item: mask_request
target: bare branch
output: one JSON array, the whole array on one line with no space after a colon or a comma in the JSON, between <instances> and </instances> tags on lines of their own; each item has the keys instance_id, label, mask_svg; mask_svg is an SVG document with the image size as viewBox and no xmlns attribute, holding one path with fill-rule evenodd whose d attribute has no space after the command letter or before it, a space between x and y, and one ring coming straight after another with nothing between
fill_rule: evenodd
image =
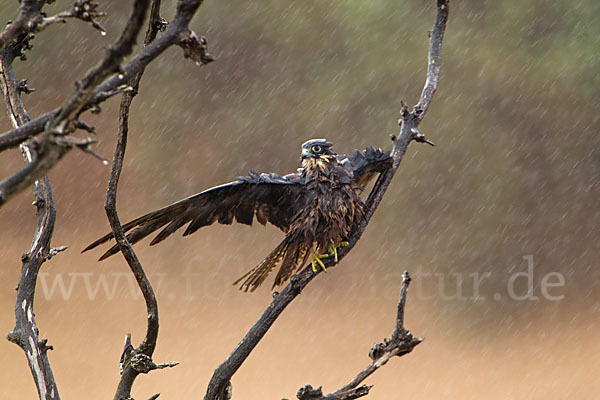
<instances>
[{"instance_id":1,"label":"bare branch","mask_svg":"<svg viewBox=\"0 0 600 400\"><path fill-rule=\"evenodd\" d=\"M414 338L405 328L403 324L408 285L412 282L407 270L403 275L403 279L400 296L397 308L397 314L395 327L390 339L385 338L383 342L373 345L369 353L372 362L345 385L339 389L324 396L321 387L315 389L310 385L306 385L298 391L297 396L298 400L343 400L356 399L367 395L372 386L363 385L359 386L366 379L382 366L386 364L392 357L405 355L409 353L419 344L424 340L420 338Z\"/></svg>"},{"instance_id":2,"label":"bare branch","mask_svg":"<svg viewBox=\"0 0 600 400\"><path fill-rule=\"evenodd\" d=\"M91 0L76 0L70 11L64 11L50 17L46 17L38 16L39 19L33 31L38 32L44 29L48 26L57 23L66 23L68 19L77 19L88 22L104 36L106 35L106 31L96 19L102 17L106 16L106 13L102 12L97 9L99 4Z\"/></svg>"},{"instance_id":3,"label":"bare branch","mask_svg":"<svg viewBox=\"0 0 600 400\"><path fill-rule=\"evenodd\" d=\"M394 330L390 339L385 338L383 342L373 345L369 353L372 362L343 387L327 395L320 397L313 397L314 400L339 400L351 398L357 398L367 394L370 387L366 386L357 387L361 383L378 369L389 361L393 356L402 356L409 353L419 344L424 340L420 338L414 338L405 328L403 324L406 299L408 286L412 282L407 270L403 275L403 279L400 297L397 309L397 316ZM360 394L360 396L354 397L348 397L348 396Z\"/></svg>"},{"instance_id":4,"label":"bare branch","mask_svg":"<svg viewBox=\"0 0 600 400\"><path fill-rule=\"evenodd\" d=\"M92 95L93 89L118 68L123 58L131 52L137 35L141 27L149 4L149 0L137 0L134 4L133 10L126 27L114 47L109 48L108 53L100 63L89 71L77 84L77 89L61 108L57 115L44 126L45 132L38 146L37 156L25 167L0 183L0 206L21 191L47 173L72 147L67 141L57 141L57 135L61 136L75 129L73 121Z\"/></svg>"},{"instance_id":5,"label":"bare branch","mask_svg":"<svg viewBox=\"0 0 600 400\"><path fill-rule=\"evenodd\" d=\"M447 20L449 0L437 0L437 12L433 30L431 35L428 56L429 64L433 63L436 67L428 67L428 76L422 96L418 103L419 111L408 112L406 105L401 108L401 129L398 136L393 135L393 165L379 176L367 200L365 216L359 229L348 239L349 245L338 252L338 263L351 250L362 235L375 211L380 203L411 141L416 139L418 132L417 128L430 103L439 77L441 54L441 45ZM279 293L275 295L274 299L226 360L216 369L209 383L204 400L221 400L224 396L225 390L232 377L286 307L300 294L302 290L321 270L313 271L311 265L307 265L301 272L291 278L289 284ZM327 268L333 267L336 263L332 257L323 260ZM398 354L391 354L379 360L382 366L391 356Z\"/></svg>"},{"instance_id":6,"label":"bare branch","mask_svg":"<svg viewBox=\"0 0 600 400\"><path fill-rule=\"evenodd\" d=\"M153 370L176 366L179 362L172 362L156 364L151 360L156 344L159 326L158 313L158 306L154 292L141 264L126 237L119 220L116 208L116 199L118 184L127 143L129 110L133 99L138 91L139 84L144 68L132 76L128 84L132 89L123 93L120 107L119 126L119 134L108 186L105 207L110 224L118 245L136 279L145 300L147 308L148 324L145 338L135 350L131 344L129 333L127 336L121 360L121 377L115 394L114 399L129 399L131 395L131 389L136 378L141 373L147 373ZM159 14L161 2L160 0L153 0L145 42L146 47L156 38L157 33L163 25ZM156 394L153 398L159 397Z\"/></svg>"},{"instance_id":7,"label":"bare branch","mask_svg":"<svg viewBox=\"0 0 600 400\"><path fill-rule=\"evenodd\" d=\"M203 1L197 0L179 0L176 17L163 34L143 49L133 58L121 66L119 73L113 74L110 78L94 89L93 93L87 104L83 107L84 111L119 93L115 89L126 84L129 77L140 71L171 45L184 43L188 37L195 35L188 27L189 22ZM0 135L0 152L18 145L43 131L47 123L56 117L60 110L58 108L42 115L24 125ZM204 43L205 63L212 61L212 57L206 53L206 43ZM161 31L165 24L162 19L158 23Z\"/></svg>"},{"instance_id":8,"label":"bare branch","mask_svg":"<svg viewBox=\"0 0 600 400\"><path fill-rule=\"evenodd\" d=\"M399 301L397 307L396 325L392 335L392 339L395 340L400 336L404 327L404 321L405 307L408 287L412 279L406 270L403 274L403 279Z\"/></svg>"},{"instance_id":9,"label":"bare branch","mask_svg":"<svg viewBox=\"0 0 600 400\"><path fill-rule=\"evenodd\" d=\"M58 391L49 362L46 351L53 349L45 339L40 339L33 310L33 306L38 273L43 263L67 247L51 248L50 244L56 216L56 212L49 179L45 176L34 183L33 188L37 213L37 226L29 251L22 256L22 265L15 306L15 326L7 336L8 340L18 345L24 350L40 399L59 399ZM9 116L14 126L19 126L29 121L29 117L23 104L21 96L23 84L16 79L12 66L15 55L14 50L6 47L0 51L0 84ZM31 143L21 144L21 150L27 167L31 165L34 158L38 154Z\"/></svg>"},{"instance_id":10,"label":"bare branch","mask_svg":"<svg viewBox=\"0 0 600 400\"><path fill-rule=\"evenodd\" d=\"M29 121L29 117L23 103L21 95L23 85L17 80L12 67L12 63L14 60L14 54L12 49L7 48L2 50L0 53L0 83L6 107L6 110L13 126L17 127L26 123Z\"/></svg>"},{"instance_id":11,"label":"bare branch","mask_svg":"<svg viewBox=\"0 0 600 400\"><path fill-rule=\"evenodd\" d=\"M414 112L419 115L419 121L422 120L428 109L432 98L437 88L441 65L441 48L448 18L448 14L449 0L437 0L437 12L432 31L431 30L428 57L427 79L418 103L414 108Z\"/></svg>"},{"instance_id":12,"label":"bare branch","mask_svg":"<svg viewBox=\"0 0 600 400\"><path fill-rule=\"evenodd\" d=\"M0 151L13 147L34 136L46 130L46 139L50 144L47 153L40 153L37 162L37 168L26 171L18 172L20 179L27 179L25 187L53 167L69 148L60 148L54 145L52 138L54 133L64 134L75 128L73 121L81 112L94 106L116 94L115 89L127 84L128 80L137 73L143 70L149 63L170 46L174 44L182 45L188 43L193 54L194 59L205 64L214 60L206 51L206 40L198 37L188 27L189 22L202 2L201 0L179 0L176 16L165 32L148 46L141 50L139 54L128 62L122 65L119 72L113 74L108 80L93 88L99 76L107 76L99 66L103 65L109 69L113 67L112 61L105 60L98 66L90 71L79 83L79 88L61 109L50 111L25 125L0 135ZM16 178L0 182L0 206L16 193L23 190L23 186L14 186ZM155 23L160 27L165 25L162 20ZM132 18L137 14L133 11ZM115 53L121 54L121 50ZM150 0L139 0L146 2ZM116 52L112 51L108 55Z\"/></svg>"},{"instance_id":13,"label":"bare branch","mask_svg":"<svg viewBox=\"0 0 600 400\"><path fill-rule=\"evenodd\" d=\"M151 0L136 0L131 14L124 30L114 46L108 49L108 53L99 64L86 73L84 77L76 83L77 89L63 105L58 115L52 122L48 128L51 129L58 127L63 121L73 119L87 103L93 93L93 89L107 77L116 72L119 66L125 57L130 54L135 43L136 38L141 28Z\"/></svg>"},{"instance_id":14,"label":"bare branch","mask_svg":"<svg viewBox=\"0 0 600 400\"><path fill-rule=\"evenodd\" d=\"M125 92L120 105L119 128L119 134L109 181L105 206L106 211L115 239L135 278L145 299L147 310L147 332L144 340L136 350L130 345L129 354L126 344L122 365L123 371L114 399L129 399L134 381L138 374L151 370L141 367L142 362L150 365L158 334L158 307L155 295L151 285L135 253L126 238L116 210L116 197L119 177L122 169L124 155L127 141L129 108L135 93L131 92Z\"/></svg>"},{"instance_id":15,"label":"bare branch","mask_svg":"<svg viewBox=\"0 0 600 400\"><path fill-rule=\"evenodd\" d=\"M297 398L300 400L322 400L326 398L333 400L350 400L359 398L367 395L372 387L364 385L357 388L350 389L342 393L337 394L335 397L329 397L332 395L323 396L322 390L321 386L315 389L310 385L307 385L297 391Z\"/></svg>"},{"instance_id":16,"label":"bare branch","mask_svg":"<svg viewBox=\"0 0 600 400\"><path fill-rule=\"evenodd\" d=\"M44 114L37 118L32 120L27 123L0 135L0 152L4 151L8 149L17 147L22 143L32 138L43 131L46 124L56 116L59 110L58 108Z\"/></svg>"},{"instance_id":17,"label":"bare branch","mask_svg":"<svg viewBox=\"0 0 600 400\"><path fill-rule=\"evenodd\" d=\"M50 241L53 231L56 213L50 184L47 176L36 182L33 189L36 200L37 216L38 221L31 248L22 258L22 267L18 287L15 308L16 323L14 327L7 337L8 340L20 346L25 352L30 369L33 376L40 399L48 400L52 399L59 400L58 390L47 355L47 351L53 348L47 344L47 339L40 340L33 310L33 304L37 279L42 263L53 255L50 248Z\"/></svg>"},{"instance_id":18,"label":"bare branch","mask_svg":"<svg viewBox=\"0 0 600 400\"><path fill-rule=\"evenodd\" d=\"M77 84L77 89L61 108L57 115L44 126L45 132L38 145L37 156L24 168L0 182L0 206L21 191L47 173L73 146L66 141L59 141L60 137L75 129L74 121L93 93L93 89L117 69L124 57L130 53L142 24L149 4L149 0L137 0L134 4L133 10L126 27L114 47L109 48L108 53L100 63L89 71Z\"/></svg>"},{"instance_id":19,"label":"bare branch","mask_svg":"<svg viewBox=\"0 0 600 400\"><path fill-rule=\"evenodd\" d=\"M48 400L60 398L47 355L47 351L53 348L47 344L47 340L40 340L33 310L33 304L38 273L43 262L53 255L50 248L50 241L53 231L56 213L51 189L48 178L44 177L35 184L33 189L36 200L37 216L38 221L31 248L22 258L22 267L18 287L15 308L16 321L13 329L7 336L8 340L20 346L25 352L29 366L35 382L40 399Z\"/></svg>"},{"instance_id":20,"label":"bare branch","mask_svg":"<svg viewBox=\"0 0 600 400\"><path fill-rule=\"evenodd\" d=\"M0 50L3 50L11 42L18 39L20 37L26 35L35 29L36 23L36 17L39 16L41 9L46 1L43 0L22 0L18 17L7 26L0 34Z\"/></svg>"},{"instance_id":21,"label":"bare branch","mask_svg":"<svg viewBox=\"0 0 600 400\"><path fill-rule=\"evenodd\" d=\"M27 163L25 167L18 171L1 182L0 183L0 206L4 205L7 201L34 183L58 162L71 148L66 146L59 146L55 144L41 147L35 143L31 143L29 147L32 154L31 160Z\"/></svg>"}]
</instances>

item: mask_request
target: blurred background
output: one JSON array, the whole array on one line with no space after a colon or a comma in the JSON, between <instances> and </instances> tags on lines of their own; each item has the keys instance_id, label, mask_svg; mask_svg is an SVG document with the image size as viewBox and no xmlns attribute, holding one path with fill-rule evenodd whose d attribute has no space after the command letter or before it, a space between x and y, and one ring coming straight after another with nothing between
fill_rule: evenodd
<instances>
[{"instance_id":1,"label":"blurred background","mask_svg":"<svg viewBox=\"0 0 600 400\"><path fill-rule=\"evenodd\" d=\"M234 399L294 398L297 389L309 383L328 392L343 385L369 362L368 349L392 332L402 270L410 270L414 279L408 298L406 327L426 340L409 355L392 361L364 383L373 384L372 398L451 399L596 399L600 390L598 371L600 315L600 100L600 3L594 0L572 1L453 1L443 49L440 86L421 129L437 147L412 143L390 188L361 241L340 265L315 279L281 317L233 379ZM302 2L206 1L192 23L196 33L205 35L216 62L201 68L184 59L179 48L171 48L147 69L132 108L129 145L117 203L123 222L249 171L289 173L299 166L300 144L310 138L328 138L340 154L370 145L390 148L389 133L396 132L401 100L414 105L424 84L428 38L435 12L434 0ZM52 245L70 248L43 265L34 306L41 335L54 346L50 359L62 398L110 398L116 389L123 338L130 331L136 344L145 334L145 306L120 255L98 264L101 251L79 254L86 245L109 230L103 206L109 167L74 149L50 173L58 214ZM175 235L154 248L142 243L135 247L158 295L161 327L154 361L181 361L178 367L139 377L134 387L134 397L201 398L212 372L228 355L271 300L270 281L253 294L240 292L230 284L267 254L283 237L275 227L214 226L185 238ZM124 26L131 2L101 1L106 38L80 20L52 27L37 35L26 62L15 61L16 75L37 90L24 99L32 118L61 104L74 89L74 84L99 58ZM0 209L0 331L7 335L14 325L13 305L21 255L28 249L36 223L31 192L24 192ZM0 340L0 398L36 398L35 388L21 348ZM103 104L100 115L85 114L85 121L97 127L97 152L111 160L116 138L118 97ZM2 179L23 165L18 150L0 156ZM17 1L0 4L1 24L17 15ZM51 15L70 7L71 1L59 1L44 8ZM170 20L174 13L174 1L164 1L162 16ZM10 130L10 120L0 113L0 132Z\"/></svg>"}]
</instances>

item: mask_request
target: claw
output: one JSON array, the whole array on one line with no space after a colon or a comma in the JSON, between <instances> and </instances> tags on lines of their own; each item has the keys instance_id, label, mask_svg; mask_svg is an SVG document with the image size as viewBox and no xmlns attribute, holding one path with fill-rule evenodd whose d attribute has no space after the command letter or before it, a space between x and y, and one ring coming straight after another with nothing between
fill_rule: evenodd
<instances>
[{"instance_id":1,"label":"claw","mask_svg":"<svg viewBox=\"0 0 600 400\"><path fill-rule=\"evenodd\" d=\"M338 255L337 248L341 247L345 247L349 245L349 242L345 241L340 242L336 244L332 243L331 242L328 248L329 254L334 257L334 261L338 263Z\"/></svg>"},{"instance_id":2,"label":"claw","mask_svg":"<svg viewBox=\"0 0 600 400\"><path fill-rule=\"evenodd\" d=\"M328 272L321 258L325 258L329 256L326 254L322 255L316 254L312 248L311 250L312 269L316 274L317 270L317 264L321 267L324 272Z\"/></svg>"},{"instance_id":3,"label":"claw","mask_svg":"<svg viewBox=\"0 0 600 400\"><path fill-rule=\"evenodd\" d=\"M337 247L332 243L330 243L328 247L329 254L333 256L335 262L339 262L338 261Z\"/></svg>"}]
</instances>

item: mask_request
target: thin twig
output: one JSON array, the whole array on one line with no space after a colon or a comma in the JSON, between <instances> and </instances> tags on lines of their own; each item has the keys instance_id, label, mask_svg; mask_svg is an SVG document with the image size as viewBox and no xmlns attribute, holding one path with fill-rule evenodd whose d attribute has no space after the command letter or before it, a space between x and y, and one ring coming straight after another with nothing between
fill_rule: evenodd
<instances>
[{"instance_id":1,"label":"thin twig","mask_svg":"<svg viewBox=\"0 0 600 400\"><path fill-rule=\"evenodd\" d=\"M106 31L96 19L102 17L106 16L106 13L97 10L99 4L91 0L76 0L70 10L61 12L55 15L48 17L39 16L39 21L34 28L34 32L39 32L41 31L50 25L58 23L66 23L68 19L77 19L88 22L104 36L106 35Z\"/></svg>"},{"instance_id":2,"label":"thin twig","mask_svg":"<svg viewBox=\"0 0 600 400\"><path fill-rule=\"evenodd\" d=\"M367 200L365 216L359 229L350 236L348 246L341 249L338 253L338 263L351 250L360 238L381 201L411 141L416 139L418 132L417 128L425 112L428 108L438 81L441 56L441 45L447 20L449 0L437 0L437 12L430 40L428 55L429 64L436 63L436 68L428 66L428 74L423 93L418 103L420 111L409 112L405 106L402 109L401 129L399 135L393 137L393 165L379 176ZM311 265L307 265L301 272L291 278L289 284L275 297L256 323L251 328L230 355L214 372L207 389L204 400L221 400L224 396L225 390L232 377L283 311L301 292L306 285L322 271L313 272ZM328 269L336 264L332 257L323 260ZM378 361L384 363L387 359Z\"/></svg>"},{"instance_id":3,"label":"thin twig","mask_svg":"<svg viewBox=\"0 0 600 400\"><path fill-rule=\"evenodd\" d=\"M403 278L400 297L397 307L396 325L392 335L392 339L394 340L398 339L401 334L404 327L404 322L405 306L407 294L407 290L410 283L412 279L407 270L403 274Z\"/></svg>"},{"instance_id":4,"label":"thin twig","mask_svg":"<svg viewBox=\"0 0 600 400\"><path fill-rule=\"evenodd\" d=\"M441 64L441 48L449 13L448 15L449 0L437 0L437 13L431 33L428 55L428 65L426 82L422 92L418 103L414 108L414 112L418 114L419 120L422 120L428 109L432 98L436 90L439 79Z\"/></svg>"}]
</instances>

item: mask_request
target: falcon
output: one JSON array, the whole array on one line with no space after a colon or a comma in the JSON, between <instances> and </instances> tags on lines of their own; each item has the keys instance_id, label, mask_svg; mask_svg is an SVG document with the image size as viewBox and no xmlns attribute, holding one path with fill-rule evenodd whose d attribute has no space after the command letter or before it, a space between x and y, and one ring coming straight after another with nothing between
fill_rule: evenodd
<instances>
[{"instance_id":1,"label":"falcon","mask_svg":"<svg viewBox=\"0 0 600 400\"><path fill-rule=\"evenodd\" d=\"M365 206L360 196L368 182L377 174L390 167L392 158L389 153L369 146L363 151L355 150L348 156L335 154L331 143L324 139L313 139L302 144L301 167L294 173L283 176L272 173L257 173L250 171L248 176L238 177L235 181L214 187L135 219L123 226L128 240L132 245L162 228L149 244L154 246L187 224L183 237L193 233L200 228L214 223L231 224L234 220L243 224L251 225L255 219L264 226L268 222L283 230L285 237L263 260L234 282L234 286L241 282L240 290L253 291L264 282L270 272L280 265L273 284L273 288L282 284L310 258L313 270L321 269L326 270L322 258L333 257L337 263L339 247L348 245L347 239L358 226L364 216ZM114 238L113 234L109 233L90 244L84 251L90 250ZM103 260L119 251L116 243L98 259Z\"/></svg>"}]
</instances>

